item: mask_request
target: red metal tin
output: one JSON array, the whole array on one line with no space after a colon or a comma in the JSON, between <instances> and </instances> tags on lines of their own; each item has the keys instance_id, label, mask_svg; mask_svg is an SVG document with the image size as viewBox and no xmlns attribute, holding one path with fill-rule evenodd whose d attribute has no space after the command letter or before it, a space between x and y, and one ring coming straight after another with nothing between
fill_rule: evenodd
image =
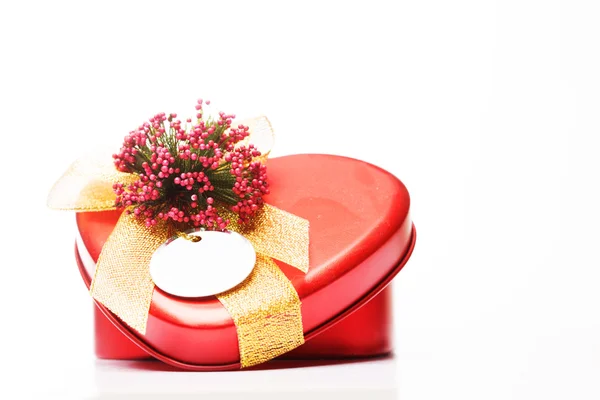
<instances>
[{"instance_id":1,"label":"red metal tin","mask_svg":"<svg viewBox=\"0 0 600 400\"><path fill-rule=\"evenodd\" d=\"M265 199L269 204L310 220L310 269L306 275L282 263L276 262L295 287L301 299L304 331L308 342L285 357L312 358L365 356L385 354L391 351L390 328L390 290L385 288L410 257L415 241L415 233L409 214L410 202L407 190L399 180L389 173L368 163L343 157L324 155L295 155L268 160L271 193ZM177 367L194 370L222 370L239 368L239 353L235 325L217 298L181 299L155 288L150 309L146 335L142 336L131 330L100 304L96 304L96 348L98 356L104 358L142 358L147 354ZM77 220L80 236L77 258L84 281L88 286L98 256L105 241L110 234L119 216L119 212L77 213Z\"/></svg>"}]
</instances>

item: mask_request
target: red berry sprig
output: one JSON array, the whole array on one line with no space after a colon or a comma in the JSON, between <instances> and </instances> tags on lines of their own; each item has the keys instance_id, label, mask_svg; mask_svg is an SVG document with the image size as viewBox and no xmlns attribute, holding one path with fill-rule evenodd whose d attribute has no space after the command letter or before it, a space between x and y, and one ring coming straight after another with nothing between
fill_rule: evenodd
<instances>
[{"instance_id":1,"label":"red berry sprig","mask_svg":"<svg viewBox=\"0 0 600 400\"><path fill-rule=\"evenodd\" d=\"M192 227L204 227L211 230L225 230L229 222L219 215L220 205L237 214L241 222L247 222L263 204L263 196L269 192L265 165L255 159L262 154L251 143L247 146L237 144L249 135L249 128L241 124L236 128L231 126L234 116L220 112L217 120L203 117L203 104L211 104L198 99L196 107L197 112L195 123L189 118L184 126L175 114L159 113L127 135L118 154L113 155L115 166L119 171L136 174L139 179L127 186L117 182L112 187L116 195L116 206L143 218L147 227L155 225L160 220L174 222L179 228Z\"/></svg>"}]
</instances>

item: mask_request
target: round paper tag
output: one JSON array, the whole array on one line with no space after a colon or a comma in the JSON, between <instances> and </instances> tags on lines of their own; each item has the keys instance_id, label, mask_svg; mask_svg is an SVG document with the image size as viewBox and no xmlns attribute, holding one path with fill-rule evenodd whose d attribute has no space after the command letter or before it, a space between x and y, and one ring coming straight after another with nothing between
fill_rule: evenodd
<instances>
[{"instance_id":1,"label":"round paper tag","mask_svg":"<svg viewBox=\"0 0 600 400\"><path fill-rule=\"evenodd\" d=\"M150 273L155 285L165 292L182 297L200 297L218 294L228 290L240 284L250 274L254 267L256 259L256 254L252 245L248 240L238 233L231 232L205 231L197 230L186 234L199 237L200 241L193 241L179 237L172 238L156 250L150 262Z\"/></svg>"}]
</instances>

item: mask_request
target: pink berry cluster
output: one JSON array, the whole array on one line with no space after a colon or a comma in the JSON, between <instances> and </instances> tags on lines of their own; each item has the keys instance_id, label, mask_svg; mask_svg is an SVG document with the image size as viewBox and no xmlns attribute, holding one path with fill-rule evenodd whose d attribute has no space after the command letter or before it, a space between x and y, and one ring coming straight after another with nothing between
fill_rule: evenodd
<instances>
[{"instance_id":1,"label":"pink berry cluster","mask_svg":"<svg viewBox=\"0 0 600 400\"><path fill-rule=\"evenodd\" d=\"M203 104L210 105L209 101L197 100L195 123L189 117L184 125L174 114L159 113L127 135L118 154L113 155L115 166L119 171L137 174L138 178L133 184L114 183L113 189L116 194L116 206L143 218L147 227L156 225L159 220L175 223L179 228L202 227L213 230L225 230L229 221L221 216L224 207L234 212L242 223L249 220L263 204L263 196L269 192L265 165L256 160L262 154L251 144L245 146L238 143L249 136L249 127L242 125L231 127L234 116L220 112L218 119L204 117Z\"/></svg>"}]
</instances>

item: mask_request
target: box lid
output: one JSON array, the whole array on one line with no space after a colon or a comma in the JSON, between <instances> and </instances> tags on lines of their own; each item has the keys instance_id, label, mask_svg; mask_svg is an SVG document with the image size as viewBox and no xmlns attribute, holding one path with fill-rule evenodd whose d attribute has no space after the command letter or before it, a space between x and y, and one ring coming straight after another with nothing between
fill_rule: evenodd
<instances>
[{"instance_id":1,"label":"box lid","mask_svg":"<svg viewBox=\"0 0 600 400\"><path fill-rule=\"evenodd\" d=\"M384 288L407 260L414 245L414 230L409 216L410 200L405 186L393 175L375 166L358 160L338 156L309 154L272 158L268 162L271 193L265 197L267 203L310 221L309 272L305 274L279 261L275 261L294 286L302 303L302 323L307 340L363 304ZM163 361L189 369L226 369L239 368L239 353L237 333L232 319L224 307L214 296L190 299L175 297L155 287L149 312L146 335L141 335L130 329L101 305L99 306L121 331L150 353ZM77 213L79 236L78 253L83 277L88 286L103 245L117 222L120 211Z\"/></svg>"}]
</instances>

